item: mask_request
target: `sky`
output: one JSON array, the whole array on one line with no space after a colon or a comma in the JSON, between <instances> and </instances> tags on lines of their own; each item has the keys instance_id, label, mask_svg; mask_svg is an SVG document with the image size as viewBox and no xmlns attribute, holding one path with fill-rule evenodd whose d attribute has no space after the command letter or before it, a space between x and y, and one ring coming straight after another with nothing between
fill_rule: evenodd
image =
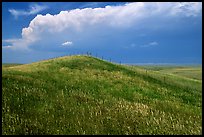
<instances>
[{"instance_id":1,"label":"sky","mask_svg":"<svg viewBox=\"0 0 204 137\"><path fill-rule=\"evenodd\" d=\"M90 51L93 56L102 57L107 60L111 59L111 61L118 63L153 63L202 64L202 2L2 2L2 63L30 63L51 58L68 55L79 54L84 54Z\"/></svg>"}]
</instances>

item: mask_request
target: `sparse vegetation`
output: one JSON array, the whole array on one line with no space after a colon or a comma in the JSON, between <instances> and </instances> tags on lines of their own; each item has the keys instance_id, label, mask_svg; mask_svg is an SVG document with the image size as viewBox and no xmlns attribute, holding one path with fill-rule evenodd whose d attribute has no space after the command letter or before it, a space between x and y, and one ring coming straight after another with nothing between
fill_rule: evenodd
<instances>
[{"instance_id":1,"label":"sparse vegetation","mask_svg":"<svg viewBox=\"0 0 204 137\"><path fill-rule=\"evenodd\" d=\"M199 74L196 79L190 77L178 76L175 70L171 73L165 73L161 71L149 70L135 66L135 67L113 64L93 57L83 56L68 56L24 65L20 65L9 67L4 67L2 71L2 135L18 134L22 135L27 134L103 134L165 134L201 134L202 126L202 80ZM183 75L181 70L179 73Z\"/></svg>"}]
</instances>

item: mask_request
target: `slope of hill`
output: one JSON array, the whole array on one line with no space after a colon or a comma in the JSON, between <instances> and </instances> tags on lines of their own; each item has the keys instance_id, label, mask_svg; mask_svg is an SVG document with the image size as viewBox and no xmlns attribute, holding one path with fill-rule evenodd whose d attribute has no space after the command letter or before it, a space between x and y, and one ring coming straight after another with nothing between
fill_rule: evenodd
<instances>
[{"instance_id":1,"label":"slope of hill","mask_svg":"<svg viewBox=\"0 0 204 137\"><path fill-rule=\"evenodd\" d=\"M7 67L3 68L2 73L2 134L201 134L202 126L202 80L195 80L174 75L166 75L162 73L154 71L147 71L141 68L115 64L92 57L84 56L67 56L63 57L29 64Z\"/></svg>"}]
</instances>

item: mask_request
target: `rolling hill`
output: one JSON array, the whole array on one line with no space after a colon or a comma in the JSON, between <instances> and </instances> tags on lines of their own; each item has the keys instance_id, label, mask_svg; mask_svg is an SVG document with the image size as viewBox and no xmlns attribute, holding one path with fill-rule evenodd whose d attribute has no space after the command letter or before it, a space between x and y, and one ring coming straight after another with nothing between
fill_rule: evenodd
<instances>
[{"instance_id":1,"label":"rolling hill","mask_svg":"<svg viewBox=\"0 0 204 137\"><path fill-rule=\"evenodd\" d=\"M65 135L75 134L139 134L201 134L202 126L202 80L190 78L182 77L175 74L167 74L152 70L147 70L143 68L116 64L93 57L78 55L76 56L66 56L23 65L14 65L2 67L2 134L6 135L11 134L67 134Z\"/></svg>"}]
</instances>

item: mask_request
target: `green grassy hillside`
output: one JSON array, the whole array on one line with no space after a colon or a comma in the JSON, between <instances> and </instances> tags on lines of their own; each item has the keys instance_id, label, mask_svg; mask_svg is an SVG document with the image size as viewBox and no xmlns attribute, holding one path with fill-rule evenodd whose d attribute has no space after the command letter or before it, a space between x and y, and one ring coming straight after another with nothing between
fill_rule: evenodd
<instances>
[{"instance_id":1,"label":"green grassy hillside","mask_svg":"<svg viewBox=\"0 0 204 137\"><path fill-rule=\"evenodd\" d=\"M139 67L133 67L122 65L118 65L95 58L86 56L68 56L39 62L30 64L6 67L2 69L2 134L201 134L202 126L202 80L197 80L163 73L151 70L147 71Z\"/></svg>"}]
</instances>

